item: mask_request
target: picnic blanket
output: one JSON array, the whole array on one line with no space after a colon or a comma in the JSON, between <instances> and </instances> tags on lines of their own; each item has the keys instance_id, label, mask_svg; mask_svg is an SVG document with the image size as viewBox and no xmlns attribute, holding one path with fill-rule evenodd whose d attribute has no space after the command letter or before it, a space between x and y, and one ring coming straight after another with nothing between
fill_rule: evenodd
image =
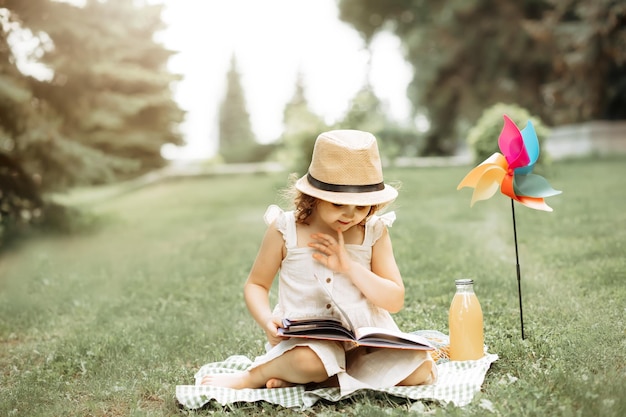
<instances>
[{"instance_id":1,"label":"picnic blanket","mask_svg":"<svg viewBox=\"0 0 626 417\"><path fill-rule=\"evenodd\" d=\"M210 374L238 372L247 369L253 361L243 355L230 356L226 361L206 364L195 374L195 385L177 385L176 390L176 397L179 403L188 409L197 409L214 400L223 405L239 402L251 402L264 401L285 407L305 409L311 407L320 399L335 402L348 398L358 392L375 391L364 389L342 396L339 388L323 388L308 390L302 385L286 388L264 389L236 389L199 385L204 375ZM438 349L432 353L438 364L438 380L436 384L423 386L397 386L375 390L410 400L425 400L446 403L450 402L460 407L468 404L480 389L490 365L498 359L498 355L488 353L485 346L485 356L479 360L469 361L449 361L447 354L449 339L447 335L432 329L413 332L429 339Z\"/></svg>"}]
</instances>

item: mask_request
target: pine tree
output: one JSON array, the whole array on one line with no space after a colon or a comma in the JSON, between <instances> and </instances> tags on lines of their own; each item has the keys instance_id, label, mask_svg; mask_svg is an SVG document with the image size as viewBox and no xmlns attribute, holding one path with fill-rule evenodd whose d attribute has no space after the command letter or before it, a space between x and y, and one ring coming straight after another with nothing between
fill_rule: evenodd
<instances>
[{"instance_id":1,"label":"pine tree","mask_svg":"<svg viewBox=\"0 0 626 417\"><path fill-rule=\"evenodd\" d=\"M322 118L311 110L306 95L306 90L304 80L302 74L298 73L296 79L295 91L291 99L286 105L283 112L283 123L284 129L280 140L282 148L279 154L279 158L283 164L285 164L290 171L303 175L307 172L316 138L319 134L328 129Z\"/></svg>"},{"instance_id":2,"label":"pine tree","mask_svg":"<svg viewBox=\"0 0 626 417\"><path fill-rule=\"evenodd\" d=\"M163 27L160 17L161 7L138 1L114 0L103 1L89 0L84 7L48 0L0 0L0 244L11 233L35 224L58 226L64 221L63 210L45 198L45 193L81 184L96 184L120 179L125 175L137 175L166 163L159 152L164 143L183 143L176 127L184 115L173 100L171 86L179 77L169 73L165 65L172 53L153 41L154 34ZM34 58L48 66L53 74L52 79L39 79L24 75L17 67L12 44L8 40L11 34L26 33L34 40L39 40L39 46L34 52Z\"/></svg>"},{"instance_id":3,"label":"pine tree","mask_svg":"<svg viewBox=\"0 0 626 417\"><path fill-rule=\"evenodd\" d=\"M231 59L230 67L227 74L226 93L219 110L219 152L226 162L230 163L245 162L250 162L255 160L257 145L254 134L251 127L250 117L246 105L245 95L238 70L235 56L233 55Z\"/></svg>"},{"instance_id":4,"label":"pine tree","mask_svg":"<svg viewBox=\"0 0 626 417\"><path fill-rule=\"evenodd\" d=\"M38 110L29 116L27 126L17 137L19 144L16 148L28 171L41 176L44 189L56 189L79 184L102 183L141 174L165 164L160 152L165 143L183 144L176 127L184 115L174 101L171 86L179 77L169 73L165 65L172 53L154 41L154 33L163 28L160 16L162 6L122 0L88 0L83 8L71 4L40 0L29 1L5 0L12 18L36 34L45 33L53 46L42 52L40 61L53 70L53 80L28 79ZM46 146L42 150L42 139Z\"/></svg>"}]
</instances>

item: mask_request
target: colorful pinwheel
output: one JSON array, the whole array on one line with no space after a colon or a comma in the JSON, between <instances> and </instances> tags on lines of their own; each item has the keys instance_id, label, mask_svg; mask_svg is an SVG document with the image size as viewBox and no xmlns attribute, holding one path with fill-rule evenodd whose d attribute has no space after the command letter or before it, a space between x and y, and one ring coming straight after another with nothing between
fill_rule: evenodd
<instances>
[{"instance_id":1,"label":"colorful pinwheel","mask_svg":"<svg viewBox=\"0 0 626 417\"><path fill-rule=\"evenodd\" d=\"M521 335L524 340L524 330L521 285L521 281L514 204L516 201L530 208L546 211L553 211L545 202L544 198L562 193L552 188L544 178L536 174L532 174L532 170L539 156L539 142L532 123L528 121L526 126L521 132L510 118L504 115L504 126L498 139L498 144L502 154L497 152L469 172L457 187L457 190L466 187L474 188L471 203L471 207L477 201L491 198L500 187L501 193L511 198L511 204L513 224L521 327Z\"/></svg>"},{"instance_id":2,"label":"colorful pinwheel","mask_svg":"<svg viewBox=\"0 0 626 417\"><path fill-rule=\"evenodd\" d=\"M474 188L471 203L471 207L476 201L488 199L494 195L499 186L501 193L526 206L538 210L553 211L545 202L544 198L562 193L552 188L545 178L539 175L531 173L539 155L539 143L533 124L529 120L526 126L521 132L510 118L504 115L504 126L497 141L502 154L497 152L468 173L457 188L470 187Z\"/></svg>"}]
</instances>

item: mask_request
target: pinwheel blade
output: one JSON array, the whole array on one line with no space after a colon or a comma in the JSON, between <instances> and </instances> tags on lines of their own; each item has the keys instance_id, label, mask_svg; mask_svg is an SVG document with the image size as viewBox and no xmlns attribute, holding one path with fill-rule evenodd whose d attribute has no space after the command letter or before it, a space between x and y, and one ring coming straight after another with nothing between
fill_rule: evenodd
<instances>
[{"instance_id":1,"label":"pinwheel blade","mask_svg":"<svg viewBox=\"0 0 626 417\"><path fill-rule=\"evenodd\" d=\"M503 170L506 171L508 165L503 155L496 152L484 161L469 172L457 186L457 191L464 187L476 187L476 186L486 170L491 169L495 166L499 167Z\"/></svg>"},{"instance_id":2,"label":"pinwheel blade","mask_svg":"<svg viewBox=\"0 0 626 417\"><path fill-rule=\"evenodd\" d=\"M529 197L521 196L523 197L518 197L517 201L521 204L529 208L548 212L552 212L554 210L546 204L544 198L537 198Z\"/></svg>"},{"instance_id":3,"label":"pinwheel blade","mask_svg":"<svg viewBox=\"0 0 626 417\"><path fill-rule=\"evenodd\" d=\"M501 193L509 197L514 200L518 200L518 198L514 191L513 178L511 175L506 175L503 179L500 188Z\"/></svg>"},{"instance_id":4,"label":"pinwheel blade","mask_svg":"<svg viewBox=\"0 0 626 417\"><path fill-rule=\"evenodd\" d=\"M497 191L503 178L507 173L500 166L492 165L485 170L475 187L470 205L473 206L475 202L491 198Z\"/></svg>"},{"instance_id":5,"label":"pinwheel blade","mask_svg":"<svg viewBox=\"0 0 626 417\"><path fill-rule=\"evenodd\" d=\"M517 175L518 171L516 169L514 177L514 191L517 196L522 196L544 198L560 194L561 191L553 189L546 179L539 175L535 174Z\"/></svg>"},{"instance_id":6,"label":"pinwheel blade","mask_svg":"<svg viewBox=\"0 0 626 417\"><path fill-rule=\"evenodd\" d=\"M491 165L483 165L481 164L470 171L457 186L457 190L460 190L461 188L468 187L474 188L478 183L480 179L484 174L485 171L491 167Z\"/></svg>"},{"instance_id":7,"label":"pinwheel blade","mask_svg":"<svg viewBox=\"0 0 626 417\"><path fill-rule=\"evenodd\" d=\"M534 166L538 159L539 155L539 142L533 125L531 121L528 121L526 126L521 132L525 148L529 158L529 162L527 166L520 167L516 169L516 173L523 174L527 174L531 172Z\"/></svg>"},{"instance_id":8,"label":"pinwheel blade","mask_svg":"<svg viewBox=\"0 0 626 417\"><path fill-rule=\"evenodd\" d=\"M512 120L508 116L504 115L504 125L502 130L498 139L498 144L501 151L504 155L508 163L509 167L513 169L526 166L531 162L525 147L522 135L520 131Z\"/></svg>"}]
</instances>

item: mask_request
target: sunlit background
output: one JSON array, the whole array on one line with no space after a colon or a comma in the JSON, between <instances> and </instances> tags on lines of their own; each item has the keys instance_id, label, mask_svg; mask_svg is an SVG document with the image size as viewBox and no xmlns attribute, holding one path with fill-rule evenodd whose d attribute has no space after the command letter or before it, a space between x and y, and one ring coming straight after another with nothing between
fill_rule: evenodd
<instances>
[{"instance_id":1,"label":"sunlit background","mask_svg":"<svg viewBox=\"0 0 626 417\"><path fill-rule=\"evenodd\" d=\"M148 0L165 6L162 18L167 27L156 35L157 39L177 54L170 59L169 70L184 77L175 88L175 98L187 115L180 128L187 143L184 147L165 145L163 154L170 159L199 159L214 156L218 146L217 116L219 105L225 92L226 75L231 58L235 56L245 92L253 130L259 142L266 143L276 140L281 134L284 105L293 94L297 73L303 75L307 89L307 97L313 110L331 124L337 121L347 110L350 101L368 78L376 94L385 104L390 116L399 121L407 121L410 113L406 90L413 70L402 57L400 40L389 32L379 33L367 50L363 40L355 30L339 20L336 0L270 0L261 2L252 0L208 1L186 0ZM50 77L50 71L40 64L28 60L26 53L39 45L26 34L20 40L20 63L24 71L41 78ZM85 0L59 0L81 6Z\"/></svg>"},{"instance_id":2,"label":"sunlit background","mask_svg":"<svg viewBox=\"0 0 626 417\"><path fill-rule=\"evenodd\" d=\"M324 130L353 128L370 131L378 138L381 155L386 165L401 167L479 162L498 150L497 140L504 113L521 126L532 120L543 149L538 164L565 157L626 152L626 20L624 8L614 1L576 0L560 6L555 0L511 2L461 1L442 2L331 0L241 0L219 1L179 0L5 0L0 2L0 160L1 207L8 207L0 220L28 224L45 217L45 199L84 187L123 186L157 176L198 175L266 169L305 173L316 136Z\"/></svg>"},{"instance_id":3,"label":"sunlit background","mask_svg":"<svg viewBox=\"0 0 626 417\"><path fill-rule=\"evenodd\" d=\"M301 72L306 83L308 99L313 110L332 124L347 111L349 101L363 85L368 75L376 94L387 104L390 114L399 121L409 118L409 104L405 93L412 71L402 57L399 40L390 33L379 34L371 45L371 70L370 55L358 33L337 18L337 6L335 0L237 0L227 1L151 0L166 5L163 18L169 27L158 36L167 47L181 52L172 58L170 68L184 76L176 92L176 97L182 108L189 112L182 128L189 145L182 149L167 147L167 156L184 158L212 155L217 151L217 114L219 103L225 91L225 79L231 57L235 55L241 75L253 129L261 143L276 140L281 134L284 106L293 94L297 73Z\"/></svg>"}]
</instances>

